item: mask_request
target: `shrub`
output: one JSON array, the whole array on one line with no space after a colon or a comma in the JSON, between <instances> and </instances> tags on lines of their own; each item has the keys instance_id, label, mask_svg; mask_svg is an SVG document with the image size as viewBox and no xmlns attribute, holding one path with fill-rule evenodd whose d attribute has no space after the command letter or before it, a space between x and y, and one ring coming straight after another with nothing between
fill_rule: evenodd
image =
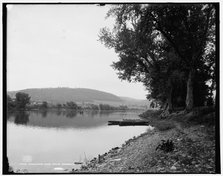
<instances>
[{"instance_id":1,"label":"shrub","mask_svg":"<svg viewBox=\"0 0 223 176\"><path fill-rule=\"evenodd\" d=\"M175 126L173 122L164 121L160 121L154 124L154 125L157 129L161 131L166 131L171 129L176 127Z\"/></svg>"},{"instance_id":2,"label":"shrub","mask_svg":"<svg viewBox=\"0 0 223 176\"><path fill-rule=\"evenodd\" d=\"M163 140L160 140L163 142L157 146L156 150L163 150L165 152L172 152L174 149L174 145L173 141L168 139L167 141Z\"/></svg>"}]
</instances>

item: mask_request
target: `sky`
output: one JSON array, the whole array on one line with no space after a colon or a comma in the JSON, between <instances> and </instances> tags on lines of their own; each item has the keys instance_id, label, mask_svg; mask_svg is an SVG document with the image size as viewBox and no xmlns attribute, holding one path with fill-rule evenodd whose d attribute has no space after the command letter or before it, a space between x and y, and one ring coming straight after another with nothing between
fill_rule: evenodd
<instances>
[{"instance_id":1,"label":"sky","mask_svg":"<svg viewBox=\"0 0 223 176\"><path fill-rule=\"evenodd\" d=\"M106 48L98 39L100 29L106 26L111 28L114 23L114 19L104 19L110 6L84 5L73 4L75 5L8 5L7 8L7 82L7 90L10 91L31 88L67 87L74 88L89 88L108 92L120 96L130 97L140 99L145 99L147 93L141 83L131 83L118 79L117 72L111 66L112 62L118 61L118 57L114 50Z\"/></svg>"}]
</instances>

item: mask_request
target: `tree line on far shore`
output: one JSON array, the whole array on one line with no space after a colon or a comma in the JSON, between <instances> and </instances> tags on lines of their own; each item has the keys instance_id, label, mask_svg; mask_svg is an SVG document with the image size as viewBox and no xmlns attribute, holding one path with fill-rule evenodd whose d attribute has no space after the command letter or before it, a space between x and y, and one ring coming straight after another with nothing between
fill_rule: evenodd
<instances>
[{"instance_id":1,"label":"tree line on far shore","mask_svg":"<svg viewBox=\"0 0 223 176\"><path fill-rule=\"evenodd\" d=\"M15 110L42 110L51 109L64 110L62 109L69 110L74 110L78 111L89 110L126 110L130 109L126 106L124 105L117 106L113 106L106 104L101 104L95 105L97 104L86 104L83 106L79 105L76 103L72 101L69 101L65 103L61 103L55 104L49 103L45 101L39 102L31 102L31 98L29 95L29 94L22 92L17 92L15 96L15 98L11 98L8 94L7 97L7 107L8 111Z\"/></svg>"}]
</instances>

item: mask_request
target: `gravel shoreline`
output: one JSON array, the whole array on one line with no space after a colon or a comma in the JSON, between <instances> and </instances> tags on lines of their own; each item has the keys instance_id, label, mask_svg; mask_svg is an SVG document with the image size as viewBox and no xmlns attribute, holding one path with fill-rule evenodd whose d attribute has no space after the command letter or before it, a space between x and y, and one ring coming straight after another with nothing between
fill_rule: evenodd
<instances>
[{"instance_id":1,"label":"gravel shoreline","mask_svg":"<svg viewBox=\"0 0 223 176\"><path fill-rule=\"evenodd\" d=\"M214 126L195 125L187 127L183 127L176 122L175 128L168 129L164 131L161 131L157 129L149 130L146 132L125 142L120 148L116 147L105 153L96 157L78 170L72 170L73 173L215 173L215 130ZM166 140L168 139L174 142L174 150L170 152L165 152L161 150L156 150L157 146L161 144L161 140Z\"/></svg>"}]
</instances>

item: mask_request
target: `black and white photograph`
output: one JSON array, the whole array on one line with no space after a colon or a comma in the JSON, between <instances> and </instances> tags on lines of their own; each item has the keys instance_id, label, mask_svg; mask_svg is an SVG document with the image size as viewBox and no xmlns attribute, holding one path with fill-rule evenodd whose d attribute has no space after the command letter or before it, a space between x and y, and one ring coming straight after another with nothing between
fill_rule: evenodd
<instances>
[{"instance_id":1,"label":"black and white photograph","mask_svg":"<svg viewBox=\"0 0 223 176\"><path fill-rule=\"evenodd\" d=\"M2 3L3 69L3 147L2 154L3 164L2 169L4 174L183 174L220 174L220 139L219 58L220 28L219 10L220 2L196 2L190 3L157 3L153 2L127 3L95 3L34 3L28 2L12 3Z\"/></svg>"}]
</instances>

